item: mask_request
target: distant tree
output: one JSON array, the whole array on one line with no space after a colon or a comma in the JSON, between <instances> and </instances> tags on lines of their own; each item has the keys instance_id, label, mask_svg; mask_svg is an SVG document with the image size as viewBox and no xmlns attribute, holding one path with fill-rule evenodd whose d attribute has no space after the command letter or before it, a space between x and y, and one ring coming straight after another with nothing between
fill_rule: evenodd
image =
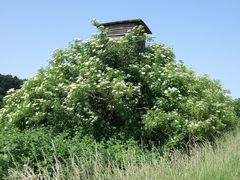
<instances>
[{"instance_id":1,"label":"distant tree","mask_svg":"<svg viewBox=\"0 0 240 180\"><path fill-rule=\"evenodd\" d=\"M240 98L236 99L235 98L234 104L234 108L238 117L240 117Z\"/></svg>"},{"instance_id":2,"label":"distant tree","mask_svg":"<svg viewBox=\"0 0 240 180\"><path fill-rule=\"evenodd\" d=\"M17 89L19 89L21 86L23 82L24 81L15 76L14 77L11 75L4 75L0 74L0 107L2 106L2 102L3 98L6 94L7 91L12 88Z\"/></svg>"}]
</instances>

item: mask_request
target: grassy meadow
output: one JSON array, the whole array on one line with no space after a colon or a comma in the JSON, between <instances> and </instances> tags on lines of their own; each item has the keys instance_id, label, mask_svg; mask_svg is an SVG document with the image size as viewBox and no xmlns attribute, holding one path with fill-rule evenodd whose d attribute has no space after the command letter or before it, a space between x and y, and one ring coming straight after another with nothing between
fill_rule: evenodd
<instances>
[{"instance_id":1,"label":"grassy meadow","mask_svg":"<svg viewBox=\"0 0 240 180\"><path fill-rule=\"evenodd\" d=\"M140 156L135 157L136 155L134 151L129 151L125 159L123 158L121 167L109 159L108 163L102 158L101 153L97 152L91 156L89 162L89 157L78 159L80 158L72 156L72 157L70 162L62 163L59 162L55 156L56 162L50 169L45 167L39 167L39 171L35 173L32 168L25 165L23 169L11 169L9 172L9 179L17 179L21 180L36 179L54 179L61 180L70 179L74 180L81 179L121 179L125 180L130 179L158 179L171 180L175 179L180 180L189 180L196 179L194 180L233 179L240 179L240 132L238 131L237 133L228 135L223 138L218 140L214 146L208 143L207 143L202 146L193 147L188 155L180 151L176 151L169 156L169 154L161 155L154 152L148 155L144 154Z\"/></svg>"}]
</instances>

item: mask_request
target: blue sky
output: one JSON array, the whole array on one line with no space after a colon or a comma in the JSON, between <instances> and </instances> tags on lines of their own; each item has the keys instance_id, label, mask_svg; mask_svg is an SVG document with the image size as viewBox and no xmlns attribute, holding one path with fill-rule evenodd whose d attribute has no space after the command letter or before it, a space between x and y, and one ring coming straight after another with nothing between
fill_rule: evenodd
<instances>
[{"instance_id":1,"label":"blue sky","mask_svg":"<svg viewBox=\"0 0 240 180\"><path fill-rule=\"evenodd\" d=\"M34 76L39 68L47 66L49 60L54 49L67 47L69 43L75 38L79 38L84 40L90 37L92 33L97 32L96 28L91 25L91 20L95 18L102 22L138 18L142 18L149 27L156 38L156 42L162 42L172 47L176 55L177 59L183 59L186 65L190 67L199 74L209 74L211 78L220 80L225 88L230 90L233 97L240 97L240 0L150 0L146 1L140 0L121 0L117 1L109 0L89 0L85 1L75 0L43 0L39 1L27 0L2 0L0 3L0 73L16 75L21 78L28 78Z\"/></svg>"}]
</instances>

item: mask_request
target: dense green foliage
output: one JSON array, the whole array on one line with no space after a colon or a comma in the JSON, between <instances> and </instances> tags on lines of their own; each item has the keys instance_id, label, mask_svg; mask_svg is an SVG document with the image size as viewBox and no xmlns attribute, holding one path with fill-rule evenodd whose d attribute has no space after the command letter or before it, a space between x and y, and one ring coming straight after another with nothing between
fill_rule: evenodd
<instances>
[{"instance_id":1,"label":"dense green foliage","mask_svg":"<svg viewBox=\"0 0 240 180\"><path fill-rule=\"evenodd\" d=\"M136 142L132 140L124 141L114 139L110 139L104 142L96 142L92 137L86 136L84 137L77 135L70 139L67 133L55 134L47 128L38 128L34 129L30 129L20 132L17 130L5 131L4 134L0 134L1 139L0 148L0 179L7 174L7 169L12 168L22 169L24 164L26 164L32 168L36 170L40 167L44 167L51 171L52 164L56 163L56 158L60 161L69 162L74 155L76 155L80 158L89 163L87 164L89 169L91 169L93 165L91 161L92 155L97 152L101 153L102 158L103 161L108 162L117 163L121 164L122 160L127 158L128 152L134 151L136 158L140 155L144 153L136 143Z\"/></svg>"},{"instance_id":2,"label":"dense green foliage","mask_svg":"<svg viewBox=\"0 0 240 180\"><path fill-rule=\"evenodd\" d=\"M2 100L3 98L6 94L8 90L12 88L17 89L19 89L21 85L23 82L24 81L20 79L15 76L14 77L10 75L4 75L0 74L0 108L2 105Z\"/></svg>"},{"instance_id":3,"label":"dense green foliage","mask_svg":"<svg viewBox=\"0 0 240 180\"><path fill-rule=\"evenodd\" d=\"M102 29L99 33L86 42L78 40L71 43L69 48L56 50L47 68L41 69L35 77L25 82L20 90L12 91L4 98L4 106L0 111L0 127L1 131L0 144L0 157L2 172L13 165L13 158L22 163L27 162L33 166L39 163L49 164L54 159L50 156L52 147L51 141L53 140L60 156L66 158L69 154L70 149L75 149L73 152L80 156L79 150L86 146L86 138L91 138L87 146L91 147L90 141L103 144L103 149L124 155L123 149L127 149L128 144L142 144L147 147L155 146L166 150L190 145L195 142L202 142L206 140L212 140L224 132L234 129L237 123L237 117L232 105L233 101L226 93L219 82L211 80L206 76L198 76L181 62L176 62L175 57L171 49L162 44L151 43L142 53L138 44L147 38L141 27L137 27L131 32L119 41L110 40L106 35L106 31ZM51 159L45 158L39 147L43 148L43 152L50 152L46 155ZM114 144L118 147L113 150L109 148ZM108 142L113 142L110 147ZM9 157L9 152L14 158Z\"/></svg>"},{"instance_id":4,"label":"dense green foliage","mask_svg":"<svg viewBox=\"0 0 240 180\"><path fill-rule=\"evenodd\" d=\"M234 101L234 108L236 113L239 118L240 118L240 98L236 99Z\"/></svg>"},{"instance_id":5,"label":"dense green foliage","mask_svg":"<svg viewBox=\"0 0 240 180\"><path fill-rule=\"evenodd\" d=\"M240 150L239 152L240 144L240 132L232 134L229 134L223 138L217 140L214 146L206 142L203 146L197 146L191 149L190 156L180 151L176 150L170 156L167 154L159 156L160 155L154 152L141 154L133 149L130 151L124 151L126 156L121 160L123 166L119 167L114 161L108 161L108 165L101 153L97 151L91 154L91 158L81 157L75 157L73 156L70 162L62 162L57 160L51 167L51 171L45 166L40 165L39 170L40 171L34 172L32 167L26 164L24 169L17 168L10 171L9 179L16 179L20 180L33 179L51 179L86 180L91 179L95 180L110 179L133 180L146 179L157 180L161 179L166 180L171 180L175 179L180 180L226 180L240 180ZM93 165L89 168L89 162Z\"/></svg>"}]
</instances>

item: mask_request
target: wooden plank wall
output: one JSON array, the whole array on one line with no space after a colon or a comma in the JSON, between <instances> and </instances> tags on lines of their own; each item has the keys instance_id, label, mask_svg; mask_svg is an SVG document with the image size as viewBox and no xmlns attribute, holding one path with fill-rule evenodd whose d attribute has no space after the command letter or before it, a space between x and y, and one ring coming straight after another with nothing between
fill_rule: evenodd
<instances>
[{"instance_id":1,"label":"wooden plank wall","mask_svg":"<svg viewBox=\"0 0 240 180\"><path fill-rule=\"evenodd\" d=\"M109 30L109 37L122 36L123 36L130 30L138 24L131 23L127 23L125 24L120 24L112 25L106 28L110 29Z\"/></svg>"}]
</instances>

